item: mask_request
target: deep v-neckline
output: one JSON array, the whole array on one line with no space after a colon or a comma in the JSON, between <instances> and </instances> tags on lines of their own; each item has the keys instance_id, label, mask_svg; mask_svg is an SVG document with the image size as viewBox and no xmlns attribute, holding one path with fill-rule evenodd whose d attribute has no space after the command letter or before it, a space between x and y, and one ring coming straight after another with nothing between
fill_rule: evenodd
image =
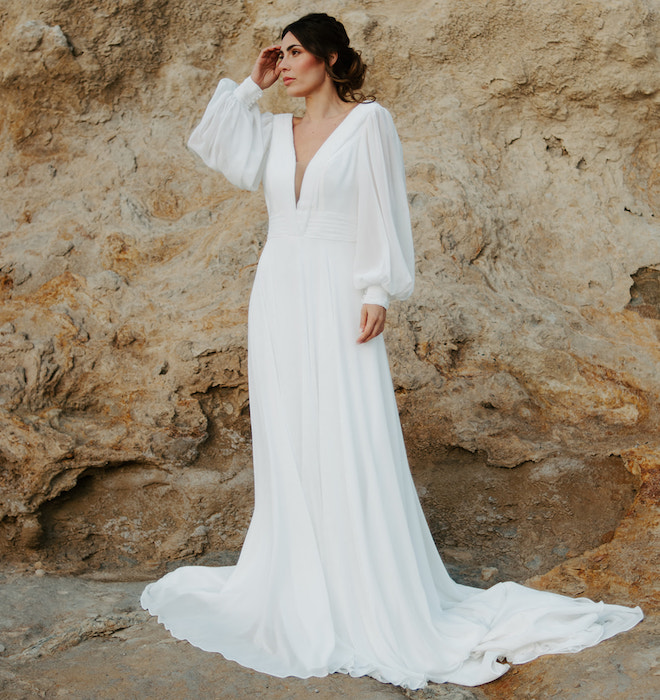
<instances>
[{"instance_id":1,"label":"deep v-neckline","mask_svg":"<svg viewBox=\"0 0 660 700\"><path fill-rule=\"evenodd\" d=\"M296 171L298 162L295 144L294 129L294 122L295 116L291 114L290 125L291 144L293 156L293 179L292 183L294 206L297 209L303 193L306 174L310 167L317 158L320 152L324 150L326 146L349 119L354 112L359 108L361 103L357 103L328 135L320 145L309 160L302 174L300 184L300 191L296 197Z\"/></svg>"}]
</instances>

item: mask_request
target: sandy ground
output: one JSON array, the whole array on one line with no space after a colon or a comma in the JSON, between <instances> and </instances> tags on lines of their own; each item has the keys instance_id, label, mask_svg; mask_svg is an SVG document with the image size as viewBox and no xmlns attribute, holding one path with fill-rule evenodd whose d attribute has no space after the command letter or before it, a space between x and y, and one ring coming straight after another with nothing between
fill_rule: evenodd
<instances>
[{"instance_id":1,"label":"sandy ground","mask_svg":"<svg viewBox=\"0 0 660 700\"><path fill-rule=\"evenodd\" d=\"M139 608L138 601L143 582L103 582L74 577L6 573L1 576L0 617L0 696L8 700L26 700L34 698L65 698L69 700L139 699L144 700L191 700L216 698L325 699L385 700L389 698L472 700L502 699L623 700L654 700L660 697L660 669L658 663L658 618L650 618L631 632L576 655L547 657L510 671L504 678L475 690L449 685L431 685L422 691L407 691L366 678L355 679L339 674L323 678L297 679L277 679L260 674L171 638L165 630Z\"/></svg>"}]
</instances>

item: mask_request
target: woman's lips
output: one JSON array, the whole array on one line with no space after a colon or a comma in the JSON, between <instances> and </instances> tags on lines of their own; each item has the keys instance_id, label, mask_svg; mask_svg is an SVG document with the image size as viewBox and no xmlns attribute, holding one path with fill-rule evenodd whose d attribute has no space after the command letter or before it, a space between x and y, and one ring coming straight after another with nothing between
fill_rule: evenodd
<instances>
[{"instance_id":1,"label":"woman's lips","mask_svg":"<svg viewBox=\"0 0 660 700\"><path fill-rule=\"evenodd\" d=\"M293 82L294 78L290 77L286 77L282 79L285 86Z\"/></svg>"}]
</instances>

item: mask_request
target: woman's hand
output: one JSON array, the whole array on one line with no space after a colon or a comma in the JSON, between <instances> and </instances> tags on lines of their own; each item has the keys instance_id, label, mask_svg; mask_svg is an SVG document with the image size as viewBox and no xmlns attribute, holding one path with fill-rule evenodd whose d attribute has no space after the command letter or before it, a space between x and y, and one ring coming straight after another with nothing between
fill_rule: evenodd
<instances>
[{"instance_id":1,"label":"woman's hand","mask_svg":"<svg viewBox=\"0 0 660 700\"><path fill-rule=\"evenodd\" d=\"M279 61L281 54L281 45L275 45L263 49L260 53L251 73L251 78L263 91L276 82L280 74Z\"/></svg>"},{"instance_id":2,"label":"woman's hand","mask_svg":"<svg viewBox=\"0 0 660 700\"><path fill-rule=\"evenodd\" d=\"M357 340L357 344L365 343L381 334L384 330L386 319L386 309L380 305L372 304L363 304L361 312L360 327L361 333Z\"/></svg>"}]
</instances>

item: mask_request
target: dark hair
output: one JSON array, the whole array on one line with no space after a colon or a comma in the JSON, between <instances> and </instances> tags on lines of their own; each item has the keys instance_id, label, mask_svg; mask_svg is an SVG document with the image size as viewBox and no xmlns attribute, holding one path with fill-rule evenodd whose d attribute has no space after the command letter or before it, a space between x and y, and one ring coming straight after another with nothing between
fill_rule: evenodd
<instances>
[{"instance_id":1,"label":"dark hair","mask_svg":"<svg viewBox=\"0 0 660 700\"><path fill-rule=\"evenodd\" d=\"M281 39L290 31L306 50L325 63L326 69L335 86L340 99L346 102L360 102L373 99L373 97L366 97L360 90L363 84L367 68L359 52L350 47L350 40L342 23L324 13L311 13L287 25L281 33ZM331 65L332 53L337 55L336 61Z\"/></svg>"}]
</instances>

